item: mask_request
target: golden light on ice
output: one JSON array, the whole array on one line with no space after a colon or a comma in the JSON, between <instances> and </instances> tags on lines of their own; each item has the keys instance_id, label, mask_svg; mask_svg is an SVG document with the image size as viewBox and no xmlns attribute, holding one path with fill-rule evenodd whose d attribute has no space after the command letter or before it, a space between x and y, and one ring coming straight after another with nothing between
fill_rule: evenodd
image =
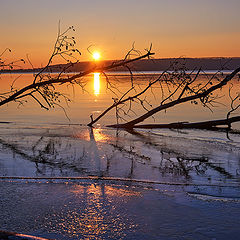
<instances>
[{"instance_id":1,"label":"golden light on ice","mask_svg":"<svg viewBox=\"0 0 240 240\"><path fill-rule=\"evenodd\" d=\"M94 73L94 93L96 96L99 95L100 91L100 73Z\"/></svg>"},{"instance_id":2,"label":"golden light on ice","mask_svg":"<svg viewBox=\"0 0 240 240\"><path fill-rule=\"evenodd\" d=\"M95 61L99 60L101 56L99 52L94 52L92 55L92 56Z\"/></svg>"}]
</instances>

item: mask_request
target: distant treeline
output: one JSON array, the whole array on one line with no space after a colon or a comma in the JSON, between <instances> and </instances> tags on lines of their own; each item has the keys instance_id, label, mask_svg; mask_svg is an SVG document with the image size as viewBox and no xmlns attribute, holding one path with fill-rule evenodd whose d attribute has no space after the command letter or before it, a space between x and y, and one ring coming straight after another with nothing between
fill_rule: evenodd
<instances>
[{"instance_id":1,"label":"distant treeline","mask_svg":"<svg viewBox=\"0 0 240 240\"><path fill-rule=\"evenodd\" d=\"M172 70L177 63L181 66L185 67L188 70L197 70L201 68L203 70L214 70L212 71L221 70L233 70L240 66L240 57L238 58L176 58L154 59L146 59L142 60L132 63L131 67L133 71L163 71L167 69ZM87 70L90 68L94 67L95 64L104 65L108 65L117 61L106 60L108 61L90 62L80 62L72 65L68 64L53 65L47 68L47 72L58 72L62 70L67 68L67 72L78 72ZM26 73L29 72L37 72L41 70L41 68L35 68L33 69L26 69L6 70L2 70L1 73L16 72ZM115 71L127 71L127 68L121 67L113 69ZM169 69L170 65L173 67Z\"/></svg>"}]
</instances>

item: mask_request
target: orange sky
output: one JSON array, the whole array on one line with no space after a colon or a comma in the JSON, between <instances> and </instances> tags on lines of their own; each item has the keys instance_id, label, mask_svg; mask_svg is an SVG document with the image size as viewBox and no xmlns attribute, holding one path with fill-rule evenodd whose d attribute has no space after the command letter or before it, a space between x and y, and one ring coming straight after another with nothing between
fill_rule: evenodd
<instances>
[{"instance_id":1,"label":"orange sky","mask_svg":"<svg viewBox=\"0 0 240 240\"><path fill-rule=\"evenodd\" d=\"M183 56L190 57L240 57L240 51L240 17L239 13L240 5L240 0L204 0L200 1L194 0L126 0L119 1L107 0L79 0L53 0L49 1L45 0L40 1L32 0L0 0L1 5L0 12L1 37L0 44L2 51L7 47L12 49L13 53L4 55L8 58L26 58L27 53L35 67L46 64L56 37L58 23L60 19L62 28L73 25L76 29L75 35L79 49L82 53L81 61L90 60L91 56L86 50L89 45L94 44L93 49L98 49L102 54L103 59L121 59L131 47L134 41L136 48L143 51L152 43L156 58L175 57Z\"/></svg>"}]
</instances>

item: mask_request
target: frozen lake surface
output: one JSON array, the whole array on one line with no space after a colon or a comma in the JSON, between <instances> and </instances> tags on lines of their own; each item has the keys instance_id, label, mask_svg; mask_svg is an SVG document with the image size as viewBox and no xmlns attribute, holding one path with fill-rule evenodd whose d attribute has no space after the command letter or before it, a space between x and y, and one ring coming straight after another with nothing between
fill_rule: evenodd
<instances>
[{"instance_id":1,"label":"frozen lake surface","mask_svg":"<svg viewBox=\"0 0 240 240\"><path fill-rule=\"evenodd\" d=\"M240 210L238 201L211 200L205 201L186 195L181 187L173 187L169 188L153 186L138 186L101 182L96 183L87 181L79 183L75 182L14 182L0 181L1 193L1 213L0 224L2 229L16 231L42 237L60 239L147 239L145 240L159 239L238 239L239 235L239 228Z\"/></svg>"},{"instance_id":2,"label":"frozen lake surface","mask_svg":"<svg viewBox=\"0 0 240 240\"><path fill-rule=\"evenodd\" d=\"M141 130L129 132L124 131L104 128L91 128L75 125L39 125L19 124L0 124L0 145L1 149L0 156L0 172L1 176L23 177L76 177L91 176L135 179L174 183L191 184L228 185L238 186L240 173L240 141L239 134L230 134L230 139L227 138L226 133L201 130L186 130L182 131L168 130L163 130L147 131Z\"/></svg>"},{"instance_id":3,"label":"frozen lake surface","mask_svg":"<svg viewBox=\"0 0 240 240\"><path fill-rule=\"evenodd\" d=\"M129 132L106 128L105 125L115 123L115 111L111 112L92 129L86 126L92 113L94 118L113 103L113 94L107 90L106 79L98 74L89 76L84 80L86 93L79 85L74 88L61 86L60 90L73 99L69 106L63 104L70 120L69 122L61 108L57 108L47 111L39 108L35 102L28 99L28 103L23 107L17 107L16 103L11 103L0 108L0 230L18 232L53 239L186 239L238 239L240 234L239 224L240 220L240 134L230 134L228 139L225 132L219 132L200 130L140 130ZM154 119L148 119L146 123L167 123L179 121L187 121L194 122L225 118L230 104L228 88L219 91L219 105L213 108L213 113L208 109L196 104L184 104L166 112L157 113ZM111 75L115 88L122 92L126 92L130 85L129 76L119 76ZM157 87L144 97L153 105L159 104L159 99L155 96L161 96L161 92L166 90ZM9 82L15 81L16 75L1 75L1 90L9 91ZM148 84L148 80L154 76L136 76L136 86L141 89ZM20 86L32 81L32 74L23 74L16 83ZM145 111L137 104L134 109L136 114L141 114ZM234 90L238 91L240 82L235 79ZM240 130L240 123L234 123L232 128ZM202 75L198 84L204 83L206 79ZM134 113L128 118L135 118Z\"/></svg>"},{"instance_id":4,"label":"frozen lake surface","mask_svg":"<svg viewBox=\"0 0 240 240\"><path fill-rule=\"evenodd\" d=\"M240 215L240 139L238 134L230 135L230 141L224 132L214 132L194 130L178 131L164 130L127 132L104 128L97 128L93 129L78 125L58 125L13 123L0 125L0 201L1 211L0 225L2 230L13 231L49 238L64 239L236 239L240 233L239 227Z\"/></svg>"}]
</instances>

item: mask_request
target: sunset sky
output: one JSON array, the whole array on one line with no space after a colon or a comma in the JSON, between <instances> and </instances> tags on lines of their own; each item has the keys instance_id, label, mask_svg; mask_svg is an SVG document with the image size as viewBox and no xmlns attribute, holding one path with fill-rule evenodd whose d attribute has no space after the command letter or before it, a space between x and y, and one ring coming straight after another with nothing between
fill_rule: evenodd
<instances>
[{"instance_id":1,"label":"sunset sky","mask_svg":"<svg viewBox=\"0 0 240 240\"><path fill-rule=\"evenodd\" d=\"M90 56L86 49L89 45L93 44L95 49L100 51L103 59L121 59L134 42L137 49L143 50L152 43L156 58L177 57L181 56L192 57L216 57L220 56L231 57L240 57L240 13L240 0L234 0L123 0L119 1L111 0L40 0L0 0L0 23L1 31L0 46L3 51L7 46L13 50L14 57L24 58L28 53L32 62L36 67L46 63L52 49L57 32L58 23L60 19L62 29L72 25L76 28L75 36L77 40L79 49L82 53L82 60L90 60Z\"/></svg>"}]
</instances>

